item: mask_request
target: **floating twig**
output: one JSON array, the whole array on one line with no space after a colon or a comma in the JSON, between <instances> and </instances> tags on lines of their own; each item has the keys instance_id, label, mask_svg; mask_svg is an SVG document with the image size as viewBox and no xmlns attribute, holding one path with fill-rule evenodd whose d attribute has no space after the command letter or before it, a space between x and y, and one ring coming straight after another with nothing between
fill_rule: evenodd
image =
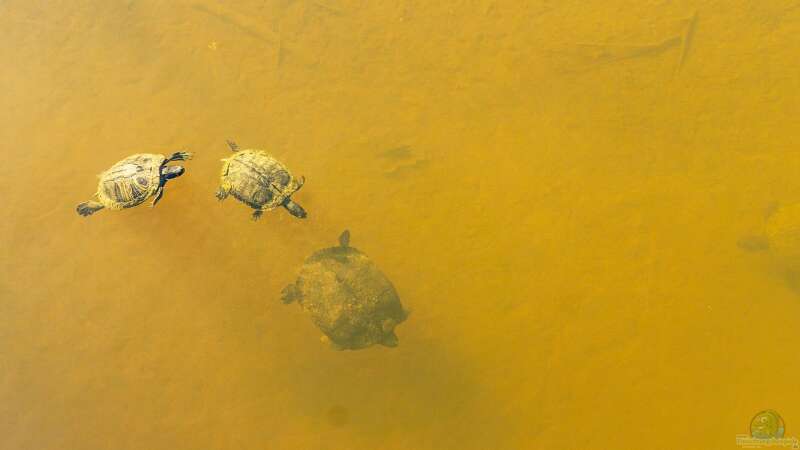
<instances>
[{"instance_id":1,"label":"floating twig","mask_svg":"<svg viewBox=\"0 0 800 450\"><path fill-rule=\"evenodd\" d=\"M676 71L676 73L681 70L685 62L690 46L691 42L693 38L696 26L697 18L697 12L696 10L690 19L684 35L682 39L682 45L680 57Z\"/></svg>"},{"instance_id":2,"label":"floating twig","mask_svg":"<svg viewBox=\"0 0 800 450\"><path fill-rule=\"evenodd\" d=\"M224 22L234 26L243 32L259 40L272 44L277 44L280 39L279 35L273 31L265 28L255 20L245 15L215 4L192 3L191 6L195 9L210 15Z\"/></svg>"}]
</instances>

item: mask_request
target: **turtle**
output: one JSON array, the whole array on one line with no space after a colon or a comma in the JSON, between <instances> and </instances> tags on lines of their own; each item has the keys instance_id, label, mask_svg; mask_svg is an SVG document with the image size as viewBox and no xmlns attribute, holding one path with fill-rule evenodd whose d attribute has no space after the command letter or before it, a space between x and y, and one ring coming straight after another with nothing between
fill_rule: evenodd
<instances>
[{"instance_id":1,"label":"turtle","mask_svg":"<svg viewBox=\"0 0 800 450\"><path fill-rule=\"evenodd\" d=\"M257 220L262 216L263 212L281 206L287 209L289 213L298 218L304 218L308 215L300 205L291 200L291 196L303 186L305 181L305 177L294 178L285 165L280 162L264 150L254 149L240 149L235 142L228 140L227 143L234 154L228 158L222 159L223 163L220 179L220 186L215 194L219 201L223 201L230 195L254 209L252 216L253 220Z\"/></svg>"},{"instance_id":2,"label":"turtle","mask_svg":"<svg viewBox=\"0 0 800 450\"><path fill-rule=\"evenodd\" d=\"M397 347L398 338L394 331L395 327L409 317L392 283L365 254L350 245L350 232L346 230L339 236L339 245L317 251L305 260L296 280L282 290L282 301L286 304L297 302L310 315L312 320L323 333L323 341L328 341L333 348L339 350L356 350L379 344L388 347Z\"/></svg>"},{"instance_id":3,"label":"turtle","mask_svg":"<svg viewBox=\"0 0 800 450\"><path fill-rule=\"evenodd\" d=\"M184 161L192 158L192 152L178 151L167 157L161 154L134 154L118 162L98 176L99 181L94 200L83 202L78 205L76 209L81 216L88 216L104 208L115 210L133 207L142 203L150 197L154 196L151 207L155 206L163 196L164 186L168 180L181 176L185 171L184 167L177 165L169 167L168 163L174 161Z\"/></svg>"}]
</instances>

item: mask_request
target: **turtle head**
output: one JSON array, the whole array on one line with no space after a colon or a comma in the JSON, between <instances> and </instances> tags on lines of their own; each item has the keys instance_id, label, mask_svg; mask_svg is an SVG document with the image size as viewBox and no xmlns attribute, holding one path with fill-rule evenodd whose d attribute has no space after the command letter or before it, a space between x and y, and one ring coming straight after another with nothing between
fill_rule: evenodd
<instances>
[{"instance_id":1,"label":"turtle head","mask_svg":"<svg viewBox=\"0 0 800 450\"><path fill-rule=\"evenodd\" d=\"M288 197L283 201L283 206L287 209L289 213L298 218L305 218L307 215L306 211L298 204L294 202Z\"/></svg>"},{"instance_id":2,"label":"turtle head","mask_svg":"<svg viewBox=\"0 0 800 450\"><path fill-rule=\"evenodd\" d=\"M185 171L184 167L180 166L167 166L163 171L163 175L166 180L176 178L182 175Z\"/></svg>"}]
</instances>

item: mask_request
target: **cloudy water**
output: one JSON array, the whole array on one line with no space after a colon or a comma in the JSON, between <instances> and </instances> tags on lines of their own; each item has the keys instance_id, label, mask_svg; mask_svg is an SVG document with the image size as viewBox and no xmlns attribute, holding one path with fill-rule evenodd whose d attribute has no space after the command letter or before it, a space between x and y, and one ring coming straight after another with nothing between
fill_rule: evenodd
<instances>
[{"instance_id":1,"label":"cloudy water","mask_svg":"<svg viewBox=\"0 0 800 450\"><path fill-rule=\"evenodd\" d=\"M800 306L800 187L800 145L797 128L800 97L800 4L795 1L552 1L474 0L371 2L362 0L126 1L7 0L0 2L0 131L4 217L0 222L0 449L109 449L254 449L319 450L706 449L737 448L736 435L749 435L751 418L771 408L785 420L785 437L800 436L800 392L797 387ZM367 254L393 283L410 317L396 328L399 346L334 351L302 308L281 303L281 292L312 252L334 245L344 229L350 229L350 244ZM244 148L265 148L306 183L292 198L309 213L303 221L278 207L252 222L251 209L232 198L220 203L215 197L228 138ZM169 181L159 204L79 217L75 205L92 198L101 172L132 153L172 153L181 149L195 153L183 176Z\"/></svg>"}]
</instances>

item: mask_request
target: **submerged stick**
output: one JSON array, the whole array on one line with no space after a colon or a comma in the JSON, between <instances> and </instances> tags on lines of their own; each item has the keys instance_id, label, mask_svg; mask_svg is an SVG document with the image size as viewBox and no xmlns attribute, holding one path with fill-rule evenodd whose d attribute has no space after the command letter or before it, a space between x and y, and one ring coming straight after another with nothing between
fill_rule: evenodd
<instances>
[{"instance_id":1,"label":"submerged stick","mask_svg":"<svg viewBox=\"0 0 800 450\"><path fill-rule=\"evenodd\" d=\"M261 26L258 22L245 15L216 4L204 4L197 2L191 2L192 8L210 15L224 22L234 26L250 36L271 44L277 44L280 39L278 34Z\"/></svg>"},{"instance_id":2,"label":"submerged stick","mask_svg":"<svg viewBox=\"0 0 800 450\"><path fill-rule=\"evenodd\" d=\"M690 19L685 33L682 40L682 46L681 53L678 65L676 71L676 73L680 71L684 64L686 59L691 42L693 38L696 26L697 18L697 12L696 10Z\"/></svg>"},{"instance_id":3,"label":"submerged stick","mask_svg":"<svg viewBox=\"0 0 800 450\"><path fill-rule=\"evenodd\" d=\"M669 38L657 43L640 45L633 45L593 44L577 44L583 47L596 48L602 50L603 54L593 57L600 62L612 62L649 56L657 55L679 44L682 39L679 35L675 37Z\"/></svg>"},{"instance_id":4,"label":"submerged stick","mask_svg":"<svg viewBox=\"0 0 800 450\"><path fill-rule=\"evenodd\" d=\"M306 55L295 46L285 42L280 33L263 26L258 20L236 11L217 4L206 4L194 1L189 3L192 8L216 18L221 21L237 28L246 34L256 39L269 44L275 47L276 55L276 66L280 67L287 52L291 53L294 57L309 65L314 60Z\"/></svg>"}]
</instances>

